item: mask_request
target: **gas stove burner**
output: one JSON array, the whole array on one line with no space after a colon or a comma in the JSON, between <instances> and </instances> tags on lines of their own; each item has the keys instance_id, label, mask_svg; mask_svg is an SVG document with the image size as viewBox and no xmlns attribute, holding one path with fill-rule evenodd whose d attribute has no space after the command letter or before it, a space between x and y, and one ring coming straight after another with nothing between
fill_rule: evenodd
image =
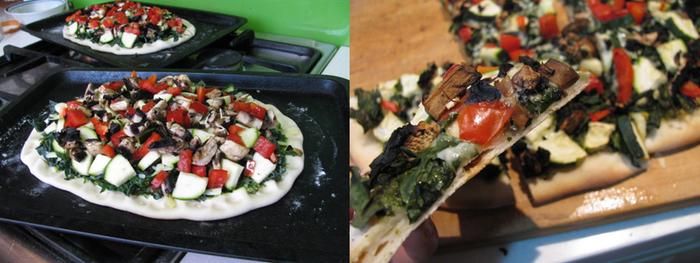
<instances>
[{"instance_id":1,"label":"gas stove burner","mask_svg":"<svg viewBox=\"0 0 700 263\"><path fill-rule=\"evenodd\" d=\"M208 70L221 70L240 71L242 64L243 60L243 56L238 52L232 50L228 50L210 49L211 50L206 50L199 55L200 57L205 58L201 63L201 68Z\"/></svg>"}]
</instances>

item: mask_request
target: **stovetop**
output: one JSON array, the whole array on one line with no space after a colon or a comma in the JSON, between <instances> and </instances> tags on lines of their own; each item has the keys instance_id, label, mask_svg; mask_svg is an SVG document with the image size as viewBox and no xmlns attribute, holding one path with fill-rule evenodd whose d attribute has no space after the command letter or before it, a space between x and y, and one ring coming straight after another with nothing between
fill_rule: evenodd
<instances>
[{"instance_id":1,"label":"stovetop","mask_svg":"<svg viewBox=\"0 0 700 263\"><path fill-rule=\"evenodd\" d=\"M239 31L234 35L224 38L168 68L181 69L200 69L234 73L239 72L275 72L317 74L321 73L337 49L334 45L303 39L272 35L255 34L251 31ZM0 262L15 262L29 260L33 262L53 262L57 261L74 262L177 262L183 258L184 252L145 247L85 237L79 235L60 233L23 226L0 224ZM4 109L26 90L46 76L66 68L103 68L108 66L102 62L55 44L42 41L23 48L4 46L4 57L0 57L0 110Z\"/></svg>"}]
</instances>

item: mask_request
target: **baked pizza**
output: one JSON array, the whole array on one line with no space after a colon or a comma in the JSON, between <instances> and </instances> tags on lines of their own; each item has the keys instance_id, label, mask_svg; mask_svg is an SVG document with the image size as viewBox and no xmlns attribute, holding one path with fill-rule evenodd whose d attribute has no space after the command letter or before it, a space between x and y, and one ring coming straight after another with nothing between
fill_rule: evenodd
<instances>
[{"instance_id":1,"label":"baked pizza","mask_svg":"<svg viewBox=\"0 0 700 263\"><path fill-rule=\"evenodd\" d=\"M588 83L588 73L578 73L568 65L554 58L542 63L522 55L518 64L503 63L496 72L482 74L473 66L453 65L446 71L440 84L422 99L422 103L410 122L393 131L384 145L382 152L370 164L370 170L364 174L356 173L351 176L350 195L352 212L350 225L351 247L350 261L388 261L407 236L456 190L543 120L550 113L561 107L583 90Z\"/></svg>"},{"instance_id":2,"label":"baked pizza","mask_svg":"<svg viewBox=\"0 0 700 263\"><path fill-rule=\"evenodd\" d=\"M441 68L432 63L418 75L414 74L402 74L399 79L383 82L372 90L356 89L350 99L350 108L351 116L349 122L350 145L349 146L351 163L358 168L360 173L369 172L369 165L382 151L384 144L389 138L392 132L407 123L419 109L423 95L427 96L433 88L439 84L445 71L451 67L453 63L445 63ZM454 209L486 209L515 204L509 178L506 172L507 159L502 155L487 166L472 179L454 193L442 206ZM484 70L484 67L478 67L477 71Z\"/></svg>"},{"instance_id":3,"label":"baked pizza","mask_svg":"<svg viewBox=\"0 0 700 263\"><path fill-rule=\"evenodd\" d=\"M32 174L44 182L77 195L90 202L153 218L166 219L213 220L231 217L274 203L287 193L302 170L304 157L302 146L303 136L298 126L275 107L256 100L251 95L232 87L210 87L201 82L195 83L185 75L169 76L157 80L156 75L141 79L135 72L127 78L97 85L88 84L83 96L67 102L52 103L41 118L35 121L35 127L23 147L20 159L29 167Z\"/></svg>"},{"instance_id":4,"label":"baked pizza","mask_svg":"<svg viewBox=\"0 0 700 263\"><path fill-rule=\"evenodd\" d=\"M552 0L530 1L484 1L443 1L454 16L451 30L464 45L464 49L474 63L495 67L524 55L540 60L555 58L565 61L577 69L591 73L591 80L586 90L558 112L552 114L512 149L510 163L526 183L524 187L534 204L546 203L572 194L613 184L643 171L650 156L682 148L700 142L700 135L695 131L699 124L696 98L700 97L697 57L700 51L697 29L698 4L691 1L578 1Z\"/></svg>"},{"instance_id":5,"label":"baked pizza","mask_svg":"<svg viewBox=\"0 0 700 263\"><path fill-rule=\"evenodd\" d=\"M194 25L164 8L144 5L137 2L125 1L92 5L76 11L65 19L66 23L63 29L63 37L68 40L89 47L94 50L121 55L147 54L174 47L192 38L196 32Z\"/></svg>"}]
</instances>

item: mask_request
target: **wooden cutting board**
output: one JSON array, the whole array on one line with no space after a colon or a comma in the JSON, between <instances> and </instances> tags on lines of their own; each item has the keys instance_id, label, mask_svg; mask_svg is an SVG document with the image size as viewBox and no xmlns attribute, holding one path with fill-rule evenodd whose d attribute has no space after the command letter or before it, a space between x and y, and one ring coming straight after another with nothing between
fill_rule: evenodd
<instances>
[{"instance_id":1,"label":"wooden cutting board","mask_svg":"<svg viewBox=\"0 0 700 263\"><path fill-rule=\"evenodd\" d=\"M631 217L674 209L692 204L700 203L700 146L694 146L677 152L656 156L651 160L647 171L610 187L579 194L541 206L533 207L521 189L515 188L516 205L490 210L438 210L432 217L440 236L441 250L461 249L465 247L484 245L542 235L625 219ZM373 88L380 82L397 78L403 73L419 73L430 62L443 63L448 61L457 62L466 60L457 41L448 31L450 20L438 0L387 0L383 1L353 0L351 4L351 87ZM518 185L518 177L511 173L514 185Z\"/></svg>"}]
</instances>

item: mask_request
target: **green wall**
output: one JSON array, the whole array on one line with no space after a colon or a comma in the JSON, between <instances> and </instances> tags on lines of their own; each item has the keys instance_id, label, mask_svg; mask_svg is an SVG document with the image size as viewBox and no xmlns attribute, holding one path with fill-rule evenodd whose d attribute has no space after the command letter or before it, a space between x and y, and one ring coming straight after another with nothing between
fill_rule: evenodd
<instances>
[{"instance_id":1,"label":"green wall","mask_svg":"<svg viewBox=\"0 0 700 263\"><path fill-rule=\"evenodd\" d=\"M248 18L248 23L244 27L255 31L283 35L308 38L338 45L349 45L349 0L215 0L200 1L196 0L141 0L138 2L152 3L203 10L212 12L242 16ZM100 0L70 0L76 8L81 8L87 5L110 1Z\"/></svg>"}]
</instances>

